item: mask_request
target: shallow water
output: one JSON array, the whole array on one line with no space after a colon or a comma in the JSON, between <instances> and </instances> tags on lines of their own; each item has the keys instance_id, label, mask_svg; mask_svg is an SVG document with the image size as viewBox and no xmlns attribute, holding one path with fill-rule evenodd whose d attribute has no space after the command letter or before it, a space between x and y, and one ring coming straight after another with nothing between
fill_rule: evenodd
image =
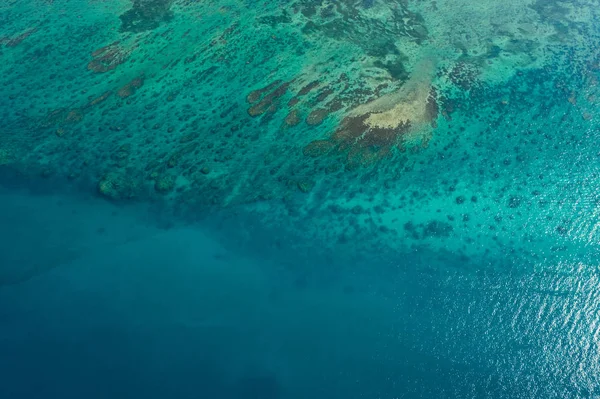
<instances>
[{"instance_id":1,"label":"shallow water","mask_svg":"<svg viewBox=\"0 0 600 399\"><path fill-rule=\"evenodd\" d=\"M305 0L258 3L248 1L130 0L82 1L8 0L0 6L0 140L0 398L214 397L235 399L340 398L600 398L600 318L598 113L600 63L597 1L485 1Z\"/></svg>"}]
</instances>

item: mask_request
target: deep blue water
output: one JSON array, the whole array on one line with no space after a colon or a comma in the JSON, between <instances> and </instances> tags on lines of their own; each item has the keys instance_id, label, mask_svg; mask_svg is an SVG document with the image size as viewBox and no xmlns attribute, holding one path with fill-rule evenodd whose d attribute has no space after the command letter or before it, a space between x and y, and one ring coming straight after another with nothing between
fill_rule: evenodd
<instances>
[{"instance_id":1,"label":"deep blue water","mask_svg":"<svg viewBox=\"0 0 600 399\"><path fill-rule=\"evenodd\" d=\"M267 252L245 247L234 230L229 231L231 240L238 239L239 245L223 244L224 227L217 233L201 226L160 225L151 210L113 205L89 196L43 193L13 188L1 192L2 244L1 262L6 280L0 290L0 367L2 398L203 398L427 398L455 397L474 398L592 397L597 393L598 269L564 268L559 272L486 273L484 266L476 274L467 274L459 265L443 264L446 272L424 269L404 255L393 264L369 264L372 273L336 275L327 272L333 262L282 251L266 259ZM365 270L358 262L344 265L346 270ZM266 241L254 237L255 248ZM258 237L261 229L247 226ZM19 277L24 267L32 274ZM14 282L7 278L12 267ZM311 274L300 272L310 266Z\"/></svg>"}]
</instances>

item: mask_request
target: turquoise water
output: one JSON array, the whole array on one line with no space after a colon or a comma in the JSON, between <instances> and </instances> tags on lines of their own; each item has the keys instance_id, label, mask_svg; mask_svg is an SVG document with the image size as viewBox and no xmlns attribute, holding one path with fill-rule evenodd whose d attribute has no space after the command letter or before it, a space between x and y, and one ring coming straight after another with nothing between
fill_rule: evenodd
<instances>
[{"instance_id":1,"label":"turquoise water","mask_svg":"<svg viewBox=\"0 0 600 399\"><path fill-rule=\"evenodd\" d=\"M600 398L599 310L600 170L599 155L600 37L598 1L347 0L334 2L311 0L264 2L216 0L8 0L0 4L0 213L0 398L189 398L212 397L237 399L338 398Z\"/></svg>"}]
</instances>

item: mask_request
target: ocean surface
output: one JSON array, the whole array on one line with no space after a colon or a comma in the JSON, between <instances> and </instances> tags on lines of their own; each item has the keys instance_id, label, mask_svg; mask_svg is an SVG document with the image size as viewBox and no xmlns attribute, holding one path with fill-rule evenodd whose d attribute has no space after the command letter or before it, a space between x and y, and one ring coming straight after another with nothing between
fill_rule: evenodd
<instances>
[{"instance_id":1,"label":"ocean surface","mask_svg":"<svg viewBox=\"0 0 600 399\"><path fill-rule=\"evenodd\" d=\"M3 0L0 9L0 399L209 398L235 399L600 398L600 3L596 0L338 0Z\"/></svg>"}]
</instances>

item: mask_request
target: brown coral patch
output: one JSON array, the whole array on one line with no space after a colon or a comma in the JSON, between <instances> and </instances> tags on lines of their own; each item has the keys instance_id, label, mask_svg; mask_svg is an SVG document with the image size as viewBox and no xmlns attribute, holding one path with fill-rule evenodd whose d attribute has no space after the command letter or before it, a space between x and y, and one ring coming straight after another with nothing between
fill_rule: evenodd
<instances>
[{"instance_id":1,"label":"brown coral patch","mask_svg":"<svg viewBox=\"0 0 600 399\"><path fill-rule=\"evenodd\" d=\"M133 88L128 84L119 89L117 93L117 95L121 98L125 98L129 97L134 94L134 88Z\"/></svg>"},{"instance_id":2,"label":"brown coral patch","mask_svg":"<svg viewBox=\"0 0 600 399\"><path fill-rule=\"evenodd\" d=\"M391 152L389 147L383 148L379 148L373 146L369 147L355 147L351 148L347 155L346 160L346 169L354 169L361 166L365 167L370 166L389 155Z\"/></svg>"},{"instance_id":3,"label":"brown coral patch","mask_svg":"<svg viewBox=\"0 0 600 399\"><path fill-rule=\"evenodd\" d=\"M65 108L61 108L59 109L53 110L48 113L44 118L41 123L43 127L46 127L58 124L63 122L65 118L69 111Z\"/></svg>"},{"instance_id":4,"label":"brown coral patch","mask_svg":"<svg viewBox=\"0 0 600 399\"><path fill-rule=\"evenodd\" d=\"M327 109L328 109L330 113L339 111L340 110L345 107L342 101L336 98L327 104Z\"/></svg>"},{"instance_id":5,"label":"brown coral patch","mask_svg":"<svg viewBox=\"0 0 600 399\"><path fill-rule=\"evenodd\" d=\"M249 93L246 99L248 103L254 103L258 101L262 98L264 94L272 90L283 81L279 80L276 80L265 87L260 89L255 90Z\"/></svg>"},{"instance_id":6,"label":"brown coral patch","mask_svg":"<svg viewBox=\"0 0 600 399\"><path fill-rule=\"evenodd\" d=\"M67 115L66 114L65 122L70 123L75 123L79 122L84 119L83 118L84 115L81 109L71 109L73 110L69 111Z\"/></svg>"},{"instance_id":7,"label":"brown coral patch","mask_svg":"<svg viewBox=\"0 0 600 399\"><path fill-rule=\"evenodd\" d=\"M349 116L344 119L338 128L328 140L317 140L310 143L303 150L304 156L315 157L322 156L334 151L339 154L345 154L345 161L347 169L354 169L360 166L369 166L390 155L393 148L401 144L402 136L409 131L411 125L407 122L395 128L385 128L369 126L367 120L371 114L365 114L358 116Z\"/></svg>"},{"instance_id":8,"label":"brown coral patch","mask_svg":"<svg viewBox=\"0 0 600 399\"><path fill-rule=\"evenodd\" d=\"M410 127L409 123L403 123L394 128L386 128L368 125L367 120L372 114L366 114L358 116L350 116L345 118L342 122L340 127L332 136L332 140L338 144L341 149L366 148L370 148L374 150L386 149L388 150L395 145L399 144L401 136L407 132Z\"/></svg>"},{"instance_id":9,"label":"brown coral patch","mask_svg":"<svg viewBox=\"0 0 600 399\"><path fill-rule=\"evenodd\" d=\"M310 157L317 157L325 155L332 151L336 145L332 141L328 140L315 140L304 147L303 152L304 155Z\"/></svg>"},{"instance_id":10,"label":"brown coral patch","mask_svg":"<svg viewBox=\"0 0 600 399\"><path fill-rule=\"evenodd\" d=\"M113 70L125 61L129 55L129 52L120 47L118 41L106 46L105 46L97 50L92 53L93 60L88 63L88 70L97 73L104 73Z\"/></svg>"},{"instance_id":11,"label":"brown coral patch","mask_svg":"<svg viewBox=\"0 0 600 399\"><path fill-rule=\"evenodd\" d=\"M37 31L37 28L32 28L21 34L11 39L7 39L6 43L6 47L15 47L21 43L31 35Z\"/></svg>"},{"instance_id":12,"label":"brown coral patch","mask_svg":"<svg viewBox=\"0 0 600 399\"><path fill-rule=\"evenodd\" d=\"M334 92L333 88L328 86L323 91L318 94L315 100L315 103L319 103L327 99L330 95L334 93Z\"/></svg>"},{"instance_id":13,"label":"brown coral patch","mask_svg":"<svg viewBox=\"0 0 600 399\"><path fill-rule=\"evenodd\" d=\"M309 83L302 87L294 97L289 100L288 104L289 108L294 106L300 102L301 98L305 96L312 91L312 90L320 85L320 82L315 80Z\"/></svg>"},{"instance_id":14,"label":"brown coral patch","mask_svg":"<svg viewBox=\"0 0 600 399\"><path fill-rule=\"evenodd\" d=\"M259 116L263 114L267 111L268 107L264 107L262 103L253 106L248 109L248 113L251 117L255 117Z\"/></svg>"},{"instance_id":15,"label":"brown coral patch","mask_svg":"<svg viewBox=\"0 0 600 399\"><path fill-rule=\"evenodd\" d=\"M130 82L125 85L118 90L117 95L121 98L125 98L129 97L134 94L135 94L136 90L142 87L144 83L144 79L143 77L139 77L134 79Z\"/></svg>"},{"instance_id":16,"label":"brown coral patch","mask_svg":"<svg viewBox=\"0 0 600 399\"><path fill-rule=\"evenodd\" d=\"M108 91L97 97L92 99L87 106L90 107L90 106L94 106L102 102L107 99L111 94L112 96L112 91Z\"/></svg>"},{"instance_id":17,"label":"brown coral patch","mask_svg":"<svg viewBox=\"0 0 600 399\"><path fill-rule=\"evenodd\" d=\"M253 117L259 116L265 113L272 113L276 111L280 98L285 95L291 83L292 82L285 82L277 87L277 88L265 96L259 101L248 109L248 114ZM248 97L248 99L255 99L258 95L251 93ZM263 93L267 90L262 89ZM273 85L271 83L268 87Z\"/></svg>"},{"instance_id":18,"label":"brown coral patch","mask_svg":"<svg viewBox=\"0 0 600 399\"><path fill-rule=\"evenodd\" d=\"M321 108L313 110L306 118L306 123L310 125L317 125L321 124L324 119L326 118L329 113L329 111L325 109Z\"/></svg>"},{"instance_id":19,"label":"brown coral patch","mask_svg":"<svg viewBox=\"0 0 600 399\"><path fill-rule=\"evenodd\" d=\"M300 97L305 95L312 91L315 88L319 86L320 82L315 80L309 83L300 89L297 95L298 96Z\"/></svg>"},{"instance_id":20,"label":"brown coral patch","mask_svg":"<svg viewBox=\"0 0 600 399\"><path fill-rule=\"evenodd\" d=\"M300 119L298 110L294 109L286 116L285 121L286 125L291 126L295 126L299 124L300 123Z\"/></svg>"}]
</instances>

